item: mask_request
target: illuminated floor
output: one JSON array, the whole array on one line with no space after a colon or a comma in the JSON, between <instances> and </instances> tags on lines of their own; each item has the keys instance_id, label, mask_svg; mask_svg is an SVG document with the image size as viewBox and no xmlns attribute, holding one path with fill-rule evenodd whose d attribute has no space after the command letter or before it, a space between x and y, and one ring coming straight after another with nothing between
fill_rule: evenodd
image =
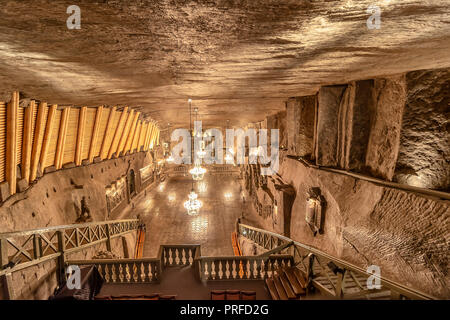
<instances>
[{"instance_id":1,"label":"illuminated floor","mask_svg":"<svg viewBox=\"0 0 450 320\"><path fill-rule=\"evenodd\" d=\"M201 250L202 256L224 255L233 255L231 240L231 234L234 230L236 221L243 209L242 200L240 196L240 184L236 177L206 174L204 180L196 184L195 189L203 205L198 216L188 216L183 206L191 189L191 177L176 177L170 178L150 192L136 203L135 213L140 215L146 224L147 230L144 248L144 257L155 257L161 244L201 244Z\"/></svg>"}]
</instances>

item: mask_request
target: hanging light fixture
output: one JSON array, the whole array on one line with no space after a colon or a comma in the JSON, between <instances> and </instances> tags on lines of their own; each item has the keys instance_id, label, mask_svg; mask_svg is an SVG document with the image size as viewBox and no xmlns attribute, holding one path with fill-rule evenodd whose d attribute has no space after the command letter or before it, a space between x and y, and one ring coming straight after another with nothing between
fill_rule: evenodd
<instances>
[{"instance_id":1,"label":"hanging light fixture","mask_svg":"<svg viewBox=\"0 0 450 320\"><path fill-rule=\"evenodd\" d=\"M188 171L192 176L193 180L196 181L203 180L204 176L205 172L206 174L206 169L200 166L199 162L196 161L195 167Z\"/></svg>"},{"instance_id":2,"label":"hanging light fixture","mask_svg":"<svg viewBox=\"0 0 450 320\"><path fill-rule=\"evenodd\" d=\"M194 190L194 180L199 180L201 179L196 179L193 177L199 177L201 174L201 178L203 178L203 174L207 171L199 166L195 167L189 171L192 175L193 180L192 181L192 188L187 201L184 202L184 206L187 211L188 215L192 215L191 216L199 214L199 210L202 206L202 202L197 199L198 197ZM191 99L188 100L189 104L190 126L190 131L192 135L191 114ZM191 142L191 150L193 149L193 145ZM202 169L204 170L199 170Z\"/></svg>"},{"instance_id":3,"label":"hanging light fixture","mask_svg":"<svg viewBox=\"0 0 450 320\"><path fill-rule=\"evenodd\" d=\"M166 162L171 163L175 162L174 161L174 159L171 153L168 158L167 157Z\"/></svg>"},{"instance_id":4,"label":"hanging light fixture","mask_svg":"<svg viewBox=\"0 0 450 320\"><path fill-rule=\"evenodd\" d=\"M193 188L192 189L188 197L188 200L184 202L184 206L187 211L188 215L192 215L190 216L197 215L199 212L199 210L202 206L202 202L197 199L198 197Z\"/></svg>"},{"instance_id":5,"label":"hanging light fixture","mask_svg":"<svg viewBox=\"0 0 450 320\"><path fill-rule=\"evenodd\" d=\"M196 159L195 161L195 165L194 166L189 172L192 176L193 180L196 181L202 180L206 171L206 169L201 167L201 161L200 159ZM194 111L196 115L196 122L198 118L198 108L195 108ZM200 132L196 132L195 135L197 137L201 137L201 133Z\"/></svg>"}]
</instances>

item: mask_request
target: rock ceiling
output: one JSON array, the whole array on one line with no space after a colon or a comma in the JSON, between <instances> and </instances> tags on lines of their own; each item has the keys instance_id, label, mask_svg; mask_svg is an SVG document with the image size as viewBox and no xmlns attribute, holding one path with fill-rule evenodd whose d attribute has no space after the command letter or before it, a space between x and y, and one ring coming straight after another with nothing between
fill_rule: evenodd
<instances>
[{"instance_id":1,"label":"rock ceiling","mask_svg":"<svg viewBox=\"0 0 450 320\"><path fill-rule=\"evenodd\" d=\"M0 99L9 100L10 91L19 89L26 97L43 99L52 103L84 105L126 105L140 109L147 115L159 121L161 128L169 122L174 126L186 126L188 121L187 98L192 98L207 125L225 125L228 118L232 125L242 125L247 122L261 120L266 115L283 109L285 98L315 93L320 85L428 68L450 67L450 6L448 0L422 1L405 0L337 1L268 0L151 1L147 0L59 1L55 0L15 1L2 0L0 4ZM70 30L66 27L67 7L77 3L81 9L81 30ZM366 11L370 5L378 5L381 10L381 29L368 30L366 21L370 15Z\"/></svg>"}]
</instances>

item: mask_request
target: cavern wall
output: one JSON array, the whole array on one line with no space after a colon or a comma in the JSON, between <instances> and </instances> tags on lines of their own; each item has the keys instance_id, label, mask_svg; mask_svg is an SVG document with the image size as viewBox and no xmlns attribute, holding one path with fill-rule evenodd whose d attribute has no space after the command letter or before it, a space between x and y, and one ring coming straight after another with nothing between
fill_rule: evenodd
<instances>
[{"instance_id":1,"label":"cavern wall","mask_svg":"<svg viewBox=\"0 0 450 320\"><path fill-rule=\"evenodd\" d=\"M406 74L407 98L403 120L397 168L395 174L397 181L407 184L425 188L437 189L449 191L450 187L450 80L450 69L445 69L410 72Z\"/></svg>"},{"instance_id":2,"label":"cavern wall","mask_svg":"<svg viewBox=\"0 0 450 320\"><path fill-rule=\"evenodd\" d=\"M0 206L0 232L9 232L75 223L79 215L81 197L85 196L93 221L101 221L107 219L114 219L128 203L128 195L121 199L119 204L112 212L108 210L106 193L108 188L122 177L127 183L131 169L135 174L135 184L137 193L154 178L141 182L141 168L150 167L151 176L153 173L154 163L150 153L140 152L135 154L94 164L56 171L45 175L35 182L33 186L25 191L14 195ZM126 193L129 186L124 185Z\"/></svg>"},{"instance_id":3,"label":"cavern wall","mask_svg":"<svg viewBox=\"0 0 450 320\"><path fill-rule=\"evenodd\" d=\"M448 156L450 147L448 129L449 113L449 69L413 72L374 79L355 81L343 85L323 86L318 92L316 110L311 107L307 115L302 116L306 101L313 100L314 96L290 98L286 104L286 119L288 135L288 150L280 154L280 169L276 175L263 179L257 176L256 166L246 166L246 185L251 187L253 194L273 193L272 214L265 214L257 208L247 218L259 227L286 235L300 242L314 246L328 253L363 267L379 265L383 276L441 298L450 298L450 277L448 273L450 226L450 203L448 194L422 189L412 190L410 186L440 189L448 188ZM311 188L317 188L325 201L323 232L314 234L306 220L306 211ZM280 214L282 189L291 187L296 192L291 212L289 234L283 227L289 215ZM314 157L310 159L304 147L306 142L313 142ZM314 137L308 137L300 131L300 127L314 128ZM359 172L359 175L350 175L345 172ZM421 181L429 183L417 184L419 176ZM254 247L246 247L247 252L251 251ZM257 201L253 205L262 206ZM339 169L331 171L329 167ZM264 204L270 206L270 200Z\"/></svg>"}]
</instances>

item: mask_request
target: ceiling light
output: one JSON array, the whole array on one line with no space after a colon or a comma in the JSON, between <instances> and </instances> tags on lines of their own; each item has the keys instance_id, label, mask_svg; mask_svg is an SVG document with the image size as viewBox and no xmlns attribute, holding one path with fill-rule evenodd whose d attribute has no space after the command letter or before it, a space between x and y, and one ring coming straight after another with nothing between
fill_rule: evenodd
<instances>
[{"instance_id":1,"label":"ceiling light","mask_svg":"<svg viewBox=\"0 0 450 320\"><path fill-rule=\"evenodd\" d=\"M202 206L202 202L197 199L198 195L195 193L193 189L192 188L191 192L188 197L188 200L184 202L184 206L187 211L188 215L197 215L199 212L199 210Z\"/></svg>"}]
</instances>

